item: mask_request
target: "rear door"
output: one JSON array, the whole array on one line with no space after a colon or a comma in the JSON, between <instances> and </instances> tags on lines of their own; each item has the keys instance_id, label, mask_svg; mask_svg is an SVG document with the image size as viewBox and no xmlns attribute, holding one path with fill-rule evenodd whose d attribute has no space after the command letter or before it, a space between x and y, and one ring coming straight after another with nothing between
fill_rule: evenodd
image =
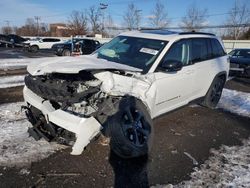
<instances>
[{"instance_id":1,"label":"rear door","mask_svg":"<svg viewBox=\"0 0 250 188\"><path fill-rule=\"evenodd\" d=\"M227 57L220 43L217 39L213 38L196 38L192 40L193 56L192 54L193 58L192 60L194 64L194 68L196 69L195 80L195 94L193 97L193 99L205 96L213 80L218 73L226 70L225 65L226 62L227 64Z\"/></svg>"},{"instance_id":2,"label":"rear door","mask_svg":"<svg viewBox=\"0 0 250 188\"><path fill-rule=\"evenodd\" d=\"M91 54L95 49L95 44L93 40L84 40L82 44L82 53L85 54Z\"/></svg>"}]
</instances>

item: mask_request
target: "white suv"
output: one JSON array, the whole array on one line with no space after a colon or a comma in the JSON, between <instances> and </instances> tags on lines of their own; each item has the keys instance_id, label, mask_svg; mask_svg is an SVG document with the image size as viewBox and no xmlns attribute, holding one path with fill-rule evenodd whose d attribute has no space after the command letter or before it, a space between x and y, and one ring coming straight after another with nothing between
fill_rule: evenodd
<instances>
[{"instance_id":1,"label":"white suv","mask_svg":"<svg viewBox=\"0 0 250 188\"><path fill-rule=\"evenodd\" d=\"M64 42L66 40L64 40L57 38L40 38L39 40L39 38L36 40L29 40L24 42L24 47L33 52L37 52L40 49L51 49L54 44L56 44Z\"/></svg>"},{"instance_id":2,"label":"white suv","mask_svg":"<svg viewBox=\"0 0 250 188\"><path fill-rule=\"evenodd\" d=\"M214 108L220 99L223 87L227 79L229 68L228 58L220 40L212 34L204 33L176 33L163 30L143 30L124 33L118 36L89 56L57 58L49 58L38 60L27 68L29 74L25 79L24 98L27 104L25 108L28 119L34 126L28 130L34 138L39 139L43 137L49 141L61 141L65 144L74 142L72 153L76 155L81 153L90 140L101 132L106 136L110 137L110 145L112 150L121 157L128 158L144 155L148 152L152 138L153 126L152 119L160 115L188 104L192 101L197 101L201 104L210 108Z\"/></svg>"}]
</instances>

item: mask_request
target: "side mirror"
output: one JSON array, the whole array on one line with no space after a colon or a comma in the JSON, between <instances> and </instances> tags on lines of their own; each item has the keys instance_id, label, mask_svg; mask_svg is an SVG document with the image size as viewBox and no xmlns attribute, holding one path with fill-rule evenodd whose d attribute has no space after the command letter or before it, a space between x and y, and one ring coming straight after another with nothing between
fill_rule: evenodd
<instances>
[{"instance_id":1,"label":"side mirror","mask_svg":"<svg viewBox=\"0 0 250 188\"><path fill-rule=\"evenodd\" d=\"M165 71L168 72L176 72L182 69L183 65L182 62L175 60L166 60L168 61L163 61L160 65L160 69Z\"/></svg>"}]
</instances>

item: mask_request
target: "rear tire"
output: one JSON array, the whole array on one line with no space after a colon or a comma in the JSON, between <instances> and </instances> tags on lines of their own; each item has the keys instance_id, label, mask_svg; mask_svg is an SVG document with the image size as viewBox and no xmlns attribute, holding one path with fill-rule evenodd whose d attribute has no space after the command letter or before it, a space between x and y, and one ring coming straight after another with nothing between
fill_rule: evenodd
<instances>
[{"instance_id":1,"label":"rear tire","mask_svg":"<svg viewBox=\"0 0 250 188\"><path fill-rule=\"evenodd\" d=\"M221 97L222 91L225 83L225 79L222 77L216 77L213 81L207 93L203 102L202 101L202 105L209 108L214 109L218 103Z\"/></svg>"},{"instance_id":2,"label":"rear tire","mask_svg":"<svg viewBox=\"0 0 250 188\"><path fill-rule=\"evenodd\" d=\"M70 50L66 49L64 51L63 49L62 56L70 56L71 54Z\"/></svg>"},{"instance_id":3,"label":"rear tire","mask_svg":"<svg viewBox=\"0 0 250 188\"><path fill-rule=\"evenodd\" d=\"M141 156L146 155L150 151L152 143L153 131L153 126L152 120L146 107L141 101L132 97L125 97L118 102L116 106L117 111L112 117L108 118L106 126L108 127L109 136L111 137L110 142L111 149L119 156L123 158L132 158Z\"/></svg>"}]
</instances>

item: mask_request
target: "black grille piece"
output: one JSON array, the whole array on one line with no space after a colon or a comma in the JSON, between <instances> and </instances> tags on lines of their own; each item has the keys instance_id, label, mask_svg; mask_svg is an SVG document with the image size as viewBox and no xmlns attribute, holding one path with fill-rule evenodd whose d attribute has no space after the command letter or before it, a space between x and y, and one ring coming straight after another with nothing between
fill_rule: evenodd
<instances>
[{"instance_id":1,"label":"black grille piece","mask_svg":"<svg viewBox=\"0 0 250 188\"><path fill-rule=\"evenodd\" d=\"M79 93L77 90L78 85L83 83L83 81L73 80L66 80L55 78L47 78L44 76L35 76L27 75L25 78L25 85L32 91L42 98L54 101L63 103L66 102L71 103L78 102L82 100L91 94L95 93L99 91L99 87L86 87L87 89L86 90Z\"/></svg>"}]
</instances>

